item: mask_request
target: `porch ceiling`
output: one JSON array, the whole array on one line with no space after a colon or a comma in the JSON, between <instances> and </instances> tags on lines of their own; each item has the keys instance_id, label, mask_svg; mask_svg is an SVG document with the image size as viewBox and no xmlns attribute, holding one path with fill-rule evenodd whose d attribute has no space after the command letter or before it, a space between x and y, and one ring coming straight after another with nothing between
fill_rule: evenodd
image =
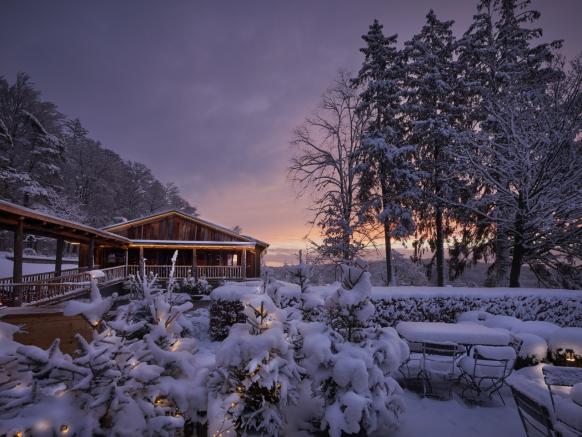
<instances>
[{"instance_id":1,"label":"porch ceiling","mask_svg":"<svg viewBox=\"0 0 582 437\"><path fill-rule=\"evenodd\" d=\"M191 241L169 240L130 240L130 248L140 247L147 248L153 248L184 249L186 248L199 249L255 249L257 243L251 242L229 241Z\"/></svg>"}]
</instances>

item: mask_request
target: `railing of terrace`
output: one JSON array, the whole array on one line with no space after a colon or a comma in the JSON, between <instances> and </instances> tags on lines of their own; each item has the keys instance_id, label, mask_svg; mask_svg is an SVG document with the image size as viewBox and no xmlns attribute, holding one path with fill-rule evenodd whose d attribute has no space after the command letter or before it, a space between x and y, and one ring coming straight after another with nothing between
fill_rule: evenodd
<instances>
[{"instance_id":1,"label":"railing of terrace","mask_svg":"<svg viewBox=\"0 0 582 437\"><path fill-rule=\"evenodd\" d=\"M47 281L56 278L54 270L50 272L37 273L31 274L23 275L22 280L23 283L37 283ZM78 268L64 269L61 273L61 277L65 277L76 274L81 273L81 269L77 267ZM0 284L8 284L12 283L12 277L5 277L0 279Z\"/></svg>"},{"instance_id":2,"label":"railing of terrace","mask_svg":"<svg viewBox=\"0 0 582 437\"><path fill-rule=\"evenodd\" d=\"M239 279L243 278L243 273L242 266L197 266L196 269L197 277L203 277L209 279ZM168 278L171 270L172 266L168 265L146 265L145 270L147 274L152 274L156 275L161 279ZM177 278L185 278L192 275L192 266L186 265L176 265L174 275ZM130 265L128 271L129 274L136 274L139 270L139 265Z\"/></svg>"},{"instance_id":3,"label":"railing of terrace","mask_svg":"<svg viewBox=\"0 0 582 437\"><path fill-rule=\"evenodd\" d=\"M31 279L16 284L9 281L0 280L0 306L4 305L13 306L46 303L72 297L87 292L90 288L90 282L91 276L89 271L66 274L60 277L49 277L43 280L32 281ZM196 266L197 277L203 277L209 279L243 279L243 266ZM135 274L140 270L138 265L121 266L99 269L106 275L97 279L99 285L106 285L125 280L129 274ZM161 280L169 277L172 266L168 265L146 265L146 273L157 275ZM181 265L175 267L174 277L179 278L186 278L192 274L192 266Z\"/></svg>"}]
</instances>

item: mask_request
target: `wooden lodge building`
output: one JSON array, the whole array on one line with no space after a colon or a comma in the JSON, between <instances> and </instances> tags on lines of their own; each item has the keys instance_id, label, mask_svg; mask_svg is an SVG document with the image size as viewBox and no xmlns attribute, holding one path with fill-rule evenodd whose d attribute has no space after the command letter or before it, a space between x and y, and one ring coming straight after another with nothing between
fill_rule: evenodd
<instances>
[{"instance_id":1,"label":"wooden lodge building","mask_svg":"<svg viewBox=\"0 0 582 437\"><path fill-rule=\"evenodd\" d=\"M100 268L106 275L98 281L104 285L125 280L129 274L139 272L144 260L146 273L153 273L162 279L168 276L174 251L178 251L175 276L184 278L190 276L214 279L242 280L260 277L262 257L269 244L177 210L165 211L98 229L85 225L61 219L4 201L0 201L0 229L11 230L14 236L13 272L12 277L0 278L0 305L20 306L48 303L58 298L62 300L87 291L88 271ZM56 239L55 271L28 275L23 274L24 238L30 234ZM78 246L78 268L63 270L63 249L66 243Z\"/></svg>"},{"instance_id":2,"label":"wooden lodge building","mask_svg":"<svg viewBox=\"0 0 582 437\"><path fill-rule=\"evenodd\" d=\"M130 240L127 249L128 265L140 264L144 257L148 266L170 266L173 253L178 250L177 266L191 266L198 276L210 278L230 278L239 279L260 277L261 257L268 244L248 236L241 235L229 229L176 210L171 210L105 227L102 229ZM111 263L118 265L121 254L119 249L105 247L98 255L99 262L107 268Z\"/></svg>"}]
</instances>

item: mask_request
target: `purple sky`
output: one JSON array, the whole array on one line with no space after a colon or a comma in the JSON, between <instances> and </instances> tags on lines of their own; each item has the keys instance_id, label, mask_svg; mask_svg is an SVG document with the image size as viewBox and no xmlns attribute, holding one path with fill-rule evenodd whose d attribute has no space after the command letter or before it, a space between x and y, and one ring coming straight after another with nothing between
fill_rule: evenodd
<instances>
[{"instance_id":1,"label":"purple sky","mask_svg":"<svg viewBox=\"0 0 582 437\"><path fill-rule=\"evenodd\" d=\"M286 169L291 153L289 144L293 128L315 109L320 96L340 69L357 70L360 60L361 36L375 17L383 23L387 34L399 33L400 42L411 37L423 24L427 10L432 7L440 18L454 19L456 32L461 34L469 25L476 4L471 0L395 1L222 1L218 2L170 1L100 1L96 2L4 0L0 14L0 74L12 81L19 70L29 73L46 98L56 103L67 116L80 118L92 136L127 159L143 162L163 181L175 181L186 198L198 207L201 216L228 226L241 225L244 232L270 242L274 254L277 248L300 248L307 229L306 201L297 198L287 179ZM565 39L564 54L570 58L582 50L582 0L537 0L533 5L543 13L540 23L545 30L544 39Z\"/></svg>"}]
</instances>

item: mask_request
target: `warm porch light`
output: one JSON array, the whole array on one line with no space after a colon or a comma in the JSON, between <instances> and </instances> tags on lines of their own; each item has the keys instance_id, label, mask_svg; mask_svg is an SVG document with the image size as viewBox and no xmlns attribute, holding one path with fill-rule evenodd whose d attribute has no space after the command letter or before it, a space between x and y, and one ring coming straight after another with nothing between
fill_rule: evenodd
<instances>
[{"instance_id":1,"label":"warm porch light","mask_svg":"<svg viewBox=\"0 0 582 437\"><path fill-rule=\"evenodd\" d=\"M573 349L566 349L565 352L565 360L569 362L573 362L576 361Z\"/></svg>"}]
</instances>

